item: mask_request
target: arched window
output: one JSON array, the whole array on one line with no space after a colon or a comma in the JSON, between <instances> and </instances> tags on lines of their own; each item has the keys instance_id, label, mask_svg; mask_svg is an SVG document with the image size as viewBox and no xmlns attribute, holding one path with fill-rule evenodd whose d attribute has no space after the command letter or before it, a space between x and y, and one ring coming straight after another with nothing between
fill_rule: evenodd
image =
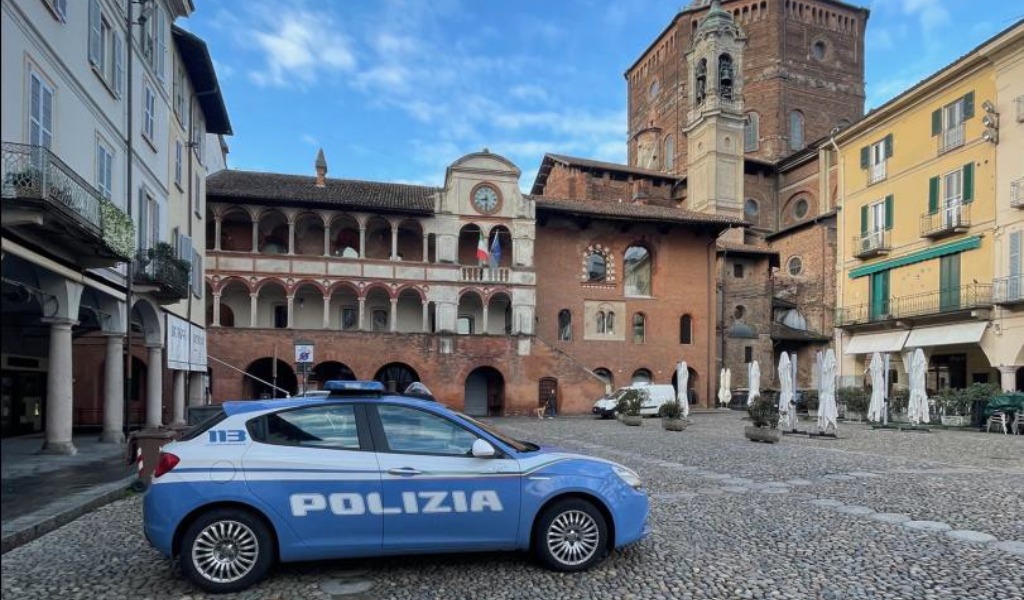
<instances>
[{"instance_id":1,"label":"arched window","mask_svg":"<svg viewBox=\"0 0 1024 600\"><path fill-rule=\"evenodd\" d=\"M664 165L666 170L671 170L674 166L675 145L674 136L670 134L666 136L664 146Z\"/></svg>"},{"instance_id":2,"label":"arched window","mask_svg":"<svg viewBox=\"0 0 1024 600\"><path fill-rule=\"evenodd\" d=\"M607 311L605 318L606 333L611 334L615 333L615 313L612 311Z\"/></svg>"},{"instance_id":3,"label":"arched window","mask_svg":"<svg viewBox=\"0 0 1024 600\"><path fill-rule=\"evenodd\" d=\"M637 344L643 344L645 341L645 316L641 313L635 313L633 319L633 342Z\"/></svg>"},{"instance_id":4,"label":"arched window","mask_svg":"<svg viewBox=\"0 0 1024 600\"><path fill-rule=\"evenodd\" d=\"M624 258L625 284L625 296L649 296L651 292L651 256L648 250L641 246L631 246L625 251Z\"/></svg>"},{"instance_id":5,"label":"arched window","mask_svg":"<svg viewBox=\"0 0 1024 600\"><path fill-rule=\"evenodd\" d=\"M804 146L804 115L799 111L791 111L789 119L790 147L793 150L801 150Z\"/></svg>"},{"instance_id":6,"label":"arched window","mask_svg":"<svg viewBox=\"0 0 1024 600\"><path fill-rule=\"evenodd\" d=\"M698 62L695 71L695 96L696 104L702 104L705 98L706 92L707 70L707 60L702 58Z\"/></svg>"},{"instance_id":7,"label":"arched window","mask_svg":"<svg viewBox=\"0 0 1024 600\"><path fill-rule=\"evenodd\" d=\"M645 368L640 368L642 369L638 369L633 373L631 381L632 384L648 384L652 383L653 379L651 371Z\"/></svg>"},{"instance_id":8,"label":"arched window","mask_svg":"<svg viewBox=\"0 0 1024 600\"><path fill-rule=\"evenodd\" d=\"M683 315L680 319L680 330L679 334L680 340L680 344L693 344L692 329L692 317L689 315Z\"/></svg>"},{"instance_id":9,"label":"arched window","mask_svg":"<svg viewBox=\"0 0 1024 600\"><path fill-rule=\"evenodd\" d=\"M571 341L572 337L572 313L567 309L562 309L558 314L558 341Z\"/></svg>"},{"instance_id":10,"label":"arched window","mask_svg":"<svg viewBox=\"0 0 1024 600\"><path fill-rule=\"evenodd\" d=\"M598 311L595 317L595 329L596 333L601 334L606 333L606 314L602 311Z\"/></svg>"},{"instance_id":11,"label":"arched window","mask_svg":"<svg viewBox=\"0 0 1024 600\"><path fill-rule=\"evenodd\" d=\"M612 372L606 368L601 367L593 370L596 376L603 380L606 385L613 385L614 380Z\"/></svg>"},{"instance_id":12,"label":"arched window","mask_svg":"<svg viewBox=\"0 0 1024 600\"><path fill-rule=\"evenodd\" d=\"M606 257L602 253L594 251L587 256L586 269L587 267L587 282L605 282L607 275L607 266Z\"/></svg>"},{"instance_id":13,"label":"arched window","mask_svg":"<svg viewBox=\"0 0 1024 600\"><path fill-rule=\"evenodd\" d=\"M718 88L720 97L725 100L731 100L733 97L734 74L733 63L731 56L727 54L721 54L718 60Z\"/></svg>"},{"instance_id":14,"label":"arched window","mask_svg":"<svg viewBox=\"0 0 1024 600\"><path fill-rule=\"evenodd\" d=\"M746 114L744 125L744 152L750 152L757 151L759 144L759 114L755 112L751 112Z\"/></svg>"}]
</instances>

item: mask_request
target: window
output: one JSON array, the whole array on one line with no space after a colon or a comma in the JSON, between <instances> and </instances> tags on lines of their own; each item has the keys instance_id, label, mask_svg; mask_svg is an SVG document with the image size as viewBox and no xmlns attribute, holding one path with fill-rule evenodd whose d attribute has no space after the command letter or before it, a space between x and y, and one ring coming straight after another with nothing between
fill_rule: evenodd
<instances>
[{"instance_id":1,"label":"window","mask_svg":"<svg viewBox=\"0 0 1024 600\"><path fill-rule=\"evenodd\" d=\"M185 127L188 128L186 105L186 83L187 79L184 66L179 65L175 72L173 84L174 102L174 110L179 122Z\"/></svg>"},{"instance_id":2,"label":"window","mask_svg":"<svg viewBox=\"0 0 1024 600\"><path fill-rule=\"evenodd\" d=\"M964 122L973 117L974 109L974 93L973 91L932 113L932 136L939 136L939 151L944 152L962 145L965 141Z\"/></svg>"},{"instance_id":3,"label":"window","mask_svg":"<svg viewBox=\"0 0 1024 600\"><path fill-rule=\"evenodd\" d=\"M744 346L744 362L748 364L753 362L753 348L750 346Z\"/></svg>"},{"instance_id":4,"label":"window","mask_svg":"<svg viewBox=\"0 0 1024 600\"><path fill-rule=\"evenodd\" d=\"M801 197L794 206L794 216L798 219L802 219L807 215L809 208L809 204L807 200Z\"/></svg>"},{"instance_id":5,"label":"window","mask_svg":"<svg viewBox=\"0 0 1024 600\"><path fill-rule=\"evenodd\" d=\"M801 257L796 256L792 256L787 263L787 270L791 276L797 276L801 274L803 270L802 261Z\"/></svg>"},{"instance_id":6,"label":"window","mask_svg":"<svg viewBox=\"0 0 1024 600\"><path fill-rule=\"evenodd\" d=\"M861 168L868 169L868 184L872 184L886 179L886 160L892 155L893 147L893 137L891 133L883 139L869 146L862 148L861 153Z\"/></svg>"},{"instance_id":7,"label":"window","mask_svg":"<svg viewBox=\"0 0 1024 600\"><path fill-rule=\"evenodd\" d=\"M62 23L67 23L67 0L43 0L46 5L52 12L55 18Z\"/></svg>"},{"instance_id":8,"label":"window","mask_svg":"<svg viewBox=\"0 0 1024 600\"><path fill-rule=\"evenodd\" d=\"M732 100L733 96L734 73L732 57L727 54L721 54L718 59L719 76L718 85L719 96L724 100Z\"/></svg>"},{"instance_id":9,"label":"window","mask_svg":"<svg viewBox=\"0 0 1024 600\"><path fill-rule=\"evenodd\" d=\"M160 240L159 235L160 209L159 205L154 197L143 187L140 191L140 207L138 228L139 242L138 246L140 250L145 250L151 248Z\"/></svg>"},{"instance_id":10,"label":"window","mask_svg":"<svg viewBox=\"0 0 1024 600\"><path fill-rule=\"evenodd\" d=\"M641 246L632 246L626 249L624 256L625 284L625 296L649 296L651 292L651 256L647 249Z\"/></svg>"},{"instance_id":11,"label":"window","mask_svg":"<svg viewBox=\"0 0 1024 600\"><path fill-rule=\"evenodd\" d=\"M611 334L615 333L615 313L609 310L605 316L605 321L606 333Z\"/></svg>"},{"instance_id":12,"label":"window","mask_svg":"<svg viewBox=\"0 0 1024 600\"><path fill-rule=\"evenodd\" d=\"M812 44L811 53L813 57L817 60L822 61L826 58L828 48L826 42L822 40L817 40Z\"/></svg>"},{"instance_id":13,"label":"window","mask_svg":"<svg viewBox=\"0 0 1024 600\"><path fill-rule=\"evenodd\" d=\"M123 75L123 41L120 35L115 33L111 22L101 9L99 0L89 0L89 20L88 59L94 70L111 90L119 97L122 91Z\"/></svg>"},{"instance_id":14,"label":"window","mask_svg":"<svg viewBox=\"0 0 1024 600\"><path fill-rule=\"evenodd\" d=\"M669 134L665 139L664 147L664 152L665 156L664 161L664 165L666 170L674 169L675 142L673 135Z\"/></svg>"},{"instance_id":15,"label":"window","mask_svg":"<svg viewBox=\"0 0 1024 600\"><path fill-rule=\"evenodd\" d=\"M154 89L146 83L144 91L143 100L144 104L143 109L143 135L151 144L155 144L155 107L156 99Z\"/></svg>"},{"instance_id":16,"label":"window","mask_svg":"<svg viewBox=\"0 0 1024 600\"><path fill-rule=\"evenodd\" d=\"M375 309L371 311L372 327L372 331L384 331L388 329L388 311L384 309Z\"/></svg>"},{"instance_id":17,"label":"window","mask_svg":"<svg viewBox=\"0 0 1024 600\"><path fill-rule=\"evenodd\" d=\"M605 281L607 272L606 256L599 252L592 252L588 255L586 264L587 272L587 281L596 283Z\"/></svg>"},{"instance_id":18,"label":"window","mask_svg":"<svg viewBox=\"0 0 1024 600\"><path fill-rule=\"evenodd\" d=\"M197 160L201 164L205 164L205 124L201 115L196 115L193 120L192 140Z\"/></svg>"},{"instance_id":19,"label":"window","mask_svg":"<svg viewBox=\"0 0 1024 600\"><path fill-rule=\"evenodd\" d=\"M182 189L183 166L182 162L183 158L183 145L180 140L176 140L175 145L174 180L174 181L178 188Z\"/></svg>"},{"instance_id":20,"label":"window","mask_svg":"<svg viewBox=\"0 0 1024 600\"><path fill-rule=\"evenodd\" d=\"M692 317L689 315L684 315L680 317L680 330L679 334L680 340L680 344L688 345L693 343L692 332Z\"/></svg>"},{"instance_id":21,"label":"window","mask_svg":"<svg viewBox=\"0 0 1024 600\"><path fill-rule=\"evenodd\" d=\"M633 318L633 342L636 344L643 344L645 341L645 316L641 313L636 313Z\"/></svg>"},{"instance_id":22,"label":"window","mask_svg":"<svg viewBox=\"0 0 1024 600\"><path fill-rule=\"evenodd\" d=\"M562 309L558 314L558 341L571 341L572 337L572 313L567 309Z\"/></svg>"},{"instance_id":23,"label":"window","mask_svg":"<svg viewBox=\"0 0 1024 600\"><path fill-rule=\"evenodd\" d=\"M753 219L759 216L759 205L757 201L753 199L747 199L744 204L744 213L746 217Z\"/></svg>"},{"instance_id":24,"label":"window","mask_svg":"<svg viewBox=\"0 0 1024 600\"><path fill-rule=\"evenodd\" d=\"M595 316L595 330L597 334L602 334L606 333L606 316L603 311L599 311Z\"/></svg>"},{"instance_id":25,"label":"window","mask_svg":"<svg viewBox=\"0 0 1024 600\"><path fill-rule=\"evenodd\" d=\"M707 68L707 60L703 58L698 61L695 71L695 100L697 105L702 104L705 98L706 94Z\"/></svg>"},{"instance_id":26,"label":"window","mask_svg":"<svg viewBox=\"0 0 1024 600\"><path fill-rule=\"evenodd\" d=\"M97 160L96 164L97 174L96 179L98 191L109 200L112 196L113 151L103 141L97 140Z\"/></svg>"},{"instance_id":27,"label":"window","mask_svg":"<svg viewBox=\"0 0 1024 600\"><path fill-rule=\"evenodd\" d=\"M799 111L791 111L789 118L789 128L790 146L791 150L801 150L804 146L804 115Z\"/></svg>"},{"instance_id":28,"label":"window","mask_svg":"<svg viewBox=\"0 0 1024 600\"><path fill-rule=\"evenodd\" d=\"M758 113L752 112L746 114L744 122L744 152L750 152L757 151L759 146L759 117Z\"/></svg>"},{"instance_id":29,"label":"window","mask_svg":"<svg viewBox=\"0 0 1024 600\"><path fill-rule=\"evenodd\" d=\"M273 312L274 328L288 328L288 315L287 306L279 304L273 307Z\"/></svg>"},{"instance_id":30,"label":"window","mask_svg":"<svg viewBox=\"0 0 1024 600\"><path fill-rule=\"evenodd\" d=\"M608 310L599 310L595 316L595 330L597 334L613 334L615 330L615 315L614 311Z\"/></svg>"},{"instance_id":31,"label":"window","mask_svg":"<svg viewBox=\"0 0 1024 600\"><path fill-rule=\"evenodd\" d=\"M341 312L341 330L354 330L358 328L358 309L355 307L342 307Z\"/></svg>"},{"instance_id":32,"label":"window","mask_svg":"<svg viewBox=\"0 0 1024 600\"><path fill-rule=\"evenodd\" d=\"M317 406L269 414L254 428L253 437L260 442L277 445L350 450L359 450L360 446L354 405L337 405Z\"/></svg>"},{"instance_id":33,"label":"window","mask_svg":"<svg viewBox=\"0 0 1024 600\"><path fill-rule=\"evenodd\" d=\"M194 210L197 215L201 217L204 213L203 209L203 198L204 200L202 185L202 178L199 173L195 173L194 178L195 185L194 200Z\"/></svg>"},{"instance_id":34,"label":"window","mask_svg":"<svg viewBox=\"0 0 1024 600\"><path fill-rule=\"evenodd\" d=\"M166 49L166 33L167 26L166 17L159 5L155 4L153 13L141 28L141 43L143 57L148 65L154 70L158 79L163 82L165 76L164 72Z\"/></svg>"},{"instance_id":35,"label":"window","mask_svg":"<svg viewBox=\"0 0 1024 600\"><path fill-rule=\"evenodd\" d=\"M744 278L744 264L740 263L734 263L733 268L734 278Z\"/></svg>"},{"instance_id":36,"label":"window","mask_svg":"<svg viewBox=\"0 0 1024 600\"><path fill-rule=\"evenodd\" d=\"M30 75L30 104L29 127L29 144L43 147L49 149L52 142L53 90L37 73L33 72Z\"/></svg>"},{"instance_id":37,"label":"window","mask_svg":"<svg viewBox=\"0 0 1024 600\"><path fill-rule=\"evenodd\" d=\"M651 81L649 88L649 97L654 98L659 91L660 87L658 80Z\"/></svg>"},{"instance_id":38,"label":"window","mask_svg":"<svg viewBox=\"0 0 1024 600\"><path fill-rule=\"evenodd\" d=\"M192 268L191 270L193 295L197 298L202 298L204 287L204 275L203 256L197 251L193 249L192 256Z\"/></svg>"},{"instance_id":39,"label":"window","mask_svg":"<svg viewBox=\"0 0 1024 600\"><path fill-rule=\"evenodd\" d=\"M390 405L377 405L376 410L379 416L389 452L472 457L472 446L478 438L469 431L442 417L409 407Z\"/></svg>"},{"instance_id":40,"label":"window","mask_svg":"<svg viewBox=\"0 0 1024 600\"><path fill-rule=\"evenodd\" d=\"M747 310L744 305L737 305L734 309L734 315L733 315L736 320L741 320L745 315Z\"/></svg>"},{"instance_id":41,"label":"window","mask_svg":"<svg viewBox=\"0 0 1024 600\"><path fill-rule=\"evenodd\" d=\"M606 385L613 385L613 375L609 369L603 368L598 368L594 370L594 375L595 375L605 382Z\"/></svg>"}]
</instances>

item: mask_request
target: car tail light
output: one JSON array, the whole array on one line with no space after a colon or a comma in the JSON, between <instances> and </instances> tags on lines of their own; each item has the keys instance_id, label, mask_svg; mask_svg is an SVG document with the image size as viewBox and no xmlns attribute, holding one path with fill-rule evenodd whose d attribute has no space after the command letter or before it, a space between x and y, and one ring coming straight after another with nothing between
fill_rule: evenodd
<instances>
[{"instance_id":1,"label":"car tail light","mask_svg":"<svg viewBox=\"0 0 1024 600\"><path fill-rule=\"evenodd\" d=\"M180 458L173 454L169 453L161 453L159 459L158 463L153 474L154 479L158 478L170 471L180 462Z\"/></svg>"}]
</instances>

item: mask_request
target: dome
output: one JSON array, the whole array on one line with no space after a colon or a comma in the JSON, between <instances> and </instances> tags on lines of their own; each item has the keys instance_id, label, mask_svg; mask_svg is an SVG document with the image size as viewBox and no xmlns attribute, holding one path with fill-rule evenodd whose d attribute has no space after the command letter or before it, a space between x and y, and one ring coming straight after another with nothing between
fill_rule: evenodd
<instances>
[{"instance_id":1,"label":"dome","mask_svg":"<svg viewBox=\"0 0 1024 600\"><path fill-rule=\"evenodd\" d=\"M740 321L736 321L730 328L728 332L729 337L733 338L750 339L757 339L757 334L750 326Z\"/></svg>"}]
</instances>

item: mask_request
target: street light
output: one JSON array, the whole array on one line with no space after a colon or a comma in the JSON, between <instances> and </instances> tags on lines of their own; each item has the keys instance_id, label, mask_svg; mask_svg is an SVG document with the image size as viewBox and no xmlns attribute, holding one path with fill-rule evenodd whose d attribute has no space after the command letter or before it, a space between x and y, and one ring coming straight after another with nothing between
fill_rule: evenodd
<instances>
[{"instance_id":1,"label":"street light","mask_svg":"<svg viewBox=\"0 0 1024 600\"><path fill-rule=\"evenodd\" d=\"M305 394L308 382L308 373L314 361L314 341L299 339L294 342L295 354L295 361L302 378L302 382L301 395Z\"/></svg>"}]
</instances>

